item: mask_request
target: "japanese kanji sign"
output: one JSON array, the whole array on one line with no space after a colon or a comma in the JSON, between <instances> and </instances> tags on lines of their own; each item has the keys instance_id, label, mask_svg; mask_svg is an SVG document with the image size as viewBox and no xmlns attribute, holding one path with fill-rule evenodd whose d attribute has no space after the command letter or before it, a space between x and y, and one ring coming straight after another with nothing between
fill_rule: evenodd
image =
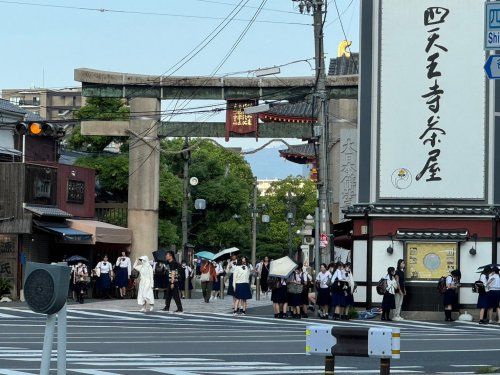
<instances>
[{"instance_id":1,"label":"japanese kanji sign","mask_svg":"<svg viewBox=\"0 0 500 375\"><path fill-rule=\"evenodd\" d=\"M226 121L226 141L228 141L231 133L244 134L255 133L257 139L258 119L257 115L248 115L244 113L244 109L248 107L252 107L258 104L256 100L227 100Z\"/></svg>"}]
</instances>

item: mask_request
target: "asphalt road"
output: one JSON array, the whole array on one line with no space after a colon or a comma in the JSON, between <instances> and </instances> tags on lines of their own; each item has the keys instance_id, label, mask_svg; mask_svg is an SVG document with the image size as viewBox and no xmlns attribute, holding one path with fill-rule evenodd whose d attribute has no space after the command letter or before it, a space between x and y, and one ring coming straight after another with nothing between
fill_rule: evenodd
<instances>
[{"instance_id":1,"label":"asphalt road","mask_svg":"<svg viewBox=\"0 0 500 375\"><path fill-rule=\"evenodd\" d=\"M138 375L162 374L179 375L212 374L264 375L271 374L323 374L324 357L305 356L305 324L326 322L313 319L296 321L290 320L277 320L263 316L234 317L224 314L188 313L177 315L155 312L145 313L109 310L69 310L68 329L68 374L117 375L131 374ZM473 373L482 366L500 366L500 326L480 326L476 323L457 323L405 321L388 325L401 327L401 359L392 361L392 374L431 373L458 374ZM38 373L45 321L45 317L20 308L6 308L0 306L0 375L32 375ZM378 373L378 361L366 358L341 357L336 359L336 374L363 374ZM335 323L345 326L383 325L378 321L354 321ZM54 357L52 367L57 366Z\"/></svg>"}]
</instances>

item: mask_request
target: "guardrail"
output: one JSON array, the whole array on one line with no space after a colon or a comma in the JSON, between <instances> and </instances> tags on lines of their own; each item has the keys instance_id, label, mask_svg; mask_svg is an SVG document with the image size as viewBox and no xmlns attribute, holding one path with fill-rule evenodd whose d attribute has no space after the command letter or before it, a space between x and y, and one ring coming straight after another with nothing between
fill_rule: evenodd
<instances>
[{"instance_id":1,"label":"guardrail","mask_svg":"<svg viewBox=\"0 0 500 375\"><path fill-rule=\"evenodd\" d=\"M380 375L390 375L390 363L391 359L400 359L400 328L385 327L341 327L330 325L309 325L306 330L306 355L320 355L325 356L325 374L329 375L334 374L335 360L335 356L346 356L380 358Z\"/></svg>"}]
</instances>

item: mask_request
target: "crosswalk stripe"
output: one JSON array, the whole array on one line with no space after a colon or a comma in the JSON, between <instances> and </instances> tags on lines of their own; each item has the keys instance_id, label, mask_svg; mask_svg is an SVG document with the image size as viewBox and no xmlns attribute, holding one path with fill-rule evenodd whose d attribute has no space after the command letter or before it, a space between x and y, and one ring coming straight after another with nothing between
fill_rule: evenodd
<instances>
[{"instance_id":1,"label":"crosswalk stripe","mask_svg":"<svg viewBox=\"0 0 500 375\"><path fill-rule=\"evenodd\" d=\"M32 373L24 372L13 370L4 369L0 369L0 374L5 375L35 375Z\"/></svg>"},{"instance_id":2,"label":"crosswalk stripe","mask_svg":"<svg viewBox=\"0 0 500 375\"><path fill-rule=\"evenodd\" d=\"M79 315L78 314L96 317L111 319L116 319L133 321L138 320L133 318L129 317L115 315L115 316L108 315L106 314L91 312L80 310L72 310L71 313L74 317L75 314Z\"/></svg>"},{"instance_id":3,"label":"crosswalk stripe","mask_svg":"<svg viewBox=\"0 0 500 375\"><path fill-rule=\"evenodd\" d=\"M121 375L117 373L113 373L105 371L96 370L92 369L71 369L72 372L75 372L83 374L94 375Z\"/></svg>"}]
</instances>

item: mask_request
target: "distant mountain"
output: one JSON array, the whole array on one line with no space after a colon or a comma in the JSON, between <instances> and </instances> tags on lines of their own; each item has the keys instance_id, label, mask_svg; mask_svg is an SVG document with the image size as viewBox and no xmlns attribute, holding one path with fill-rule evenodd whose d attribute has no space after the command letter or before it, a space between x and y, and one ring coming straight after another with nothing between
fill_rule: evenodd
<instances>
[{"instance_id":1,"label":"distant mountain","mask_svg":"<svg viewBox=\"0 0 500 375\"><path fill-rule=\"evenodd\" d=\"M245 158L250 165L254 174L259 180L270 179L282 179L291 175L295 176L299 175L308 176L309 172L308 171L307 165L302 165L290 162L285 159L280 157L279 148L266 148L254 154L245 155Z\"/></svg>"}]
</instances>

